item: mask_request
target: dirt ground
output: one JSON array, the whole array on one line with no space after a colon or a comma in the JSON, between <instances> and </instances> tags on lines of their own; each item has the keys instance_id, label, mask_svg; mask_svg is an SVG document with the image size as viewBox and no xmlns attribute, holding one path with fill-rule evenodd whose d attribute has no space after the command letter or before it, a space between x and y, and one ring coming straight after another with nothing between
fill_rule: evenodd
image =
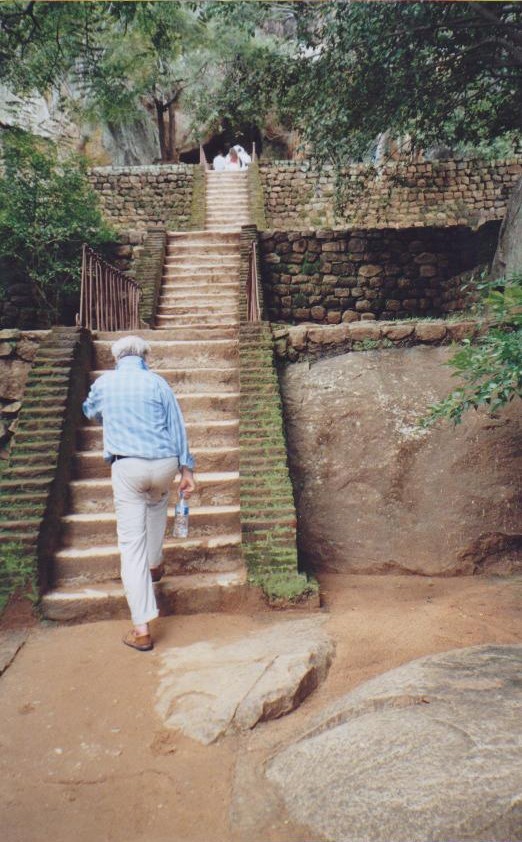
<instances>
[{"instance_id":1,"label":"dirt ground","mask_svg":"<svg viewBox=\"0 0 522 842\"><path fill-rule=\"evenodd\" d=\"M293 714L262 725L249 734L226 738L207 748L164 728L154 709L161 650L209 639L227 642L272 622L296 618L293 612L240 615L205 615L170 617L155 621L155 652L138 654L119 643L129 623L110 621L71 627L34 625L25 644L0 680L0 831L3 842L208 842L315 842L306 829L290 822L276 796L263 786L262 763L281 746L305 730L309 721L334 700L367 679L419 656L475 644L522 642L522 577L437 579L419 577L330 575L321 579L327 630L336 641L337 653L326 682Z\"/></svg>"}]
</instances>

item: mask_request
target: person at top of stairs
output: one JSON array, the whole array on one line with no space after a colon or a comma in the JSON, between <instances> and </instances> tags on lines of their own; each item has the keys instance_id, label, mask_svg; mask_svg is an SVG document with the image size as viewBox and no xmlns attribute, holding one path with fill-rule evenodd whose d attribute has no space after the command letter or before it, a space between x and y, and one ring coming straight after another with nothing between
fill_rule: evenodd
<instances>
[{"instance_id":1,"label":"person at top of stairs","mask_svg":"<svg viewBox=\"0 0 522 842\"><path fill-rule=\"evenodd\" d=\"M184 422L178 403L165 379L149 370L146 361L151 346L139 336L125 336L111 346L117 369L104 374L94 382L82 409L87 418L96 419L103 424L104 458L111 463L111 472L119 548L121 556L121 576L134 627L122 638L125 644L140 651L148 651L154 647L148 624L159 615L152 582L161 579L162 546L167 522L167 510L170 489L179 467L182 471L179 489L187 499L195 489L193 473L194 460L190 453Z\"/></svg>"}]
</instances>

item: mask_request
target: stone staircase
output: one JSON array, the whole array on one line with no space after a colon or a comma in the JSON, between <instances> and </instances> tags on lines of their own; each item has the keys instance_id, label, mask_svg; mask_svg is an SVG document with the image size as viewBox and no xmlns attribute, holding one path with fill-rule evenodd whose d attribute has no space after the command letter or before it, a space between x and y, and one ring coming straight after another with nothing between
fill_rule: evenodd
<instances>
[{"instance_id":1,"label":"stone staircase","mask_svg":"<svg viewBox=\"0 0 522 842\"><path fill-rule=\"evenodd\" d=\"M246 595L246 572L241 546L239 467L239 308L240 226L249 222L246 177L243 173L208 173L206 230L191 232L169 232L155 329L139 332L152 345L151 367L171 383L185 418L191 450L196 460L197 493L192 497L190 533L188 540L174 540L171 536L175 491L173 487L164 552L166 575L155 587L162 613L183 613L237 609ZM102 428L87 422L79 429L73 467L74 477L69 486L69 511L62 519L62 546L55 556L53 588L42 599L43 614L50 619L76 621L129 614L119 578L119 560L109 467L102 461ZM122 333L99 334L95 337L92 381L113 364L109 347Z\"/></svg>"},{"instance_id":2,"label":"stone staircase","mask_svg":"<svg viewBox=\"0 0 522 842\"><path fill-rule=\"evenodd\" d=\"M206 210L205 229L215 231L236 231L243 225L249 224L251 220L249 202L247 171L218 172L206 171Z\"/></svg>"}]
</instances>

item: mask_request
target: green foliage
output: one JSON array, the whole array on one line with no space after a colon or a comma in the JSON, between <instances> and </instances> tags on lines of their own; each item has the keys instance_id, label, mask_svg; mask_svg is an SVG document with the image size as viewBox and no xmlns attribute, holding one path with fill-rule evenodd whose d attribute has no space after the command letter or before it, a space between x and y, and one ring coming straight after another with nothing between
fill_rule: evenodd
<instances>
[{"instance_id":1,"label":"green foliage","mask_svg":"<svg viewBox=\"0 0 522 842\"><path fill-rule=\"evenodd\" d=\"M444 400L430 407L429 414L419 422L426 428L440 419L448 419L458 424L466 410L483 406L493 413L517 396L522 396L522 278L518 276L507 280L500 290L498 281L490 283L488 287L489 293L486 299L486 313L499 324L491 329L473 345L470 340L464 340L461 349L447 362L454 370L454 375L463 380L463 385L456 389Z\"/></svg>"},{"instance_id":2,"label":"green foliage","mask_svg":"<svg viewBox=\"0 0 522 842\"><path fill-rule=\"evenodd\" d=\"M271 602L282 600L292 602L298 602L312 595L317 594L319 589L318 584L315 580L308 578L305 574L301 574L291 570L268 570L267 572L259 571L256 575L251 578L252 583L260 586Z\"/></svg>"},{"instance_id":3,"label":"green foliage","mask_svg":"<svg viewBox=\"0 0 522 842\"><path fill-rule=\"evenodd\" d=\"M301 35L307 51L298 59L286 100L288 109L296 115L305 140L311 143L318 158L340 165L363 154L380 132L389 129L394 136L407 135L417 144L444 143L480 143L521 127L516 104L522 95L521 6L517 3L480 4L476 3L326 3L303 9Z\"/></svg>"},{"instance_id":4,"label":"green foliage","mask_svg":"<svg viewBox=\"0 0 522 842\"><path fill-rule=\"evenodd\" d=\"M496 154L509 154L520 141L519 103L522 92L522 7L521 3L349 2L294 3L284 2L105 2L16 2L0 3L0 78L21 91L49 89L72 80L88 101L91 113L118 122L131 120L142 106L157 112L161 131L161 109L175 111L182 96L184 111L193 115L192 132L197 137L226 124L239 135L244 128L267 123L298 129L306 147L320 161L341 165L365 155L379 134L389 129L393 137L410 138L415 145L442 143L486 154L493 143Z\"/></svg>"},{"instance_id":5,"label":"green foliage","mask_svg":"<svg viewBox=\"0 0 522 842\"><path fill-rule=\"evenodd\" d=\"M76 305L80 282L81 251L82 243L86 242L94 248L102 248L103 244L115 239L115 234L107 227L98 208L97 199L87 180L84 162L77 156L70 156L60 161L54 146L37 141L32 137L20 132L10 132L4 136L2 155L3 171L0 181L0 260L2 267L0 286L5 289L17 282L30 283L40 309L47 312L52 323L67 320L68 310Z\"/></svg>"},{"instance_id":6,"label":"green foliage","mask_svg":"<svg viewBox=\"0 0 522 842\"><path fill-rule=\"evenodd\" d=\"M15 542L1 545L0 554L0 613L3 611L11 595L17 592L22 592L33 602L38 601L38 594L34 558L27 554L23 547Z\"/></svg>"},{"instance_id":7,"label":"green foliage","mask_svg":"<svg viewBox=\"0 0 522 842\"><path fill-rule=\"evenodd\" d=\"M301 269L302 273L306 275L312 275L319 271L320 264L319 260L311 261L306 258L303 261Z\"/></svg>"}]
</instances>

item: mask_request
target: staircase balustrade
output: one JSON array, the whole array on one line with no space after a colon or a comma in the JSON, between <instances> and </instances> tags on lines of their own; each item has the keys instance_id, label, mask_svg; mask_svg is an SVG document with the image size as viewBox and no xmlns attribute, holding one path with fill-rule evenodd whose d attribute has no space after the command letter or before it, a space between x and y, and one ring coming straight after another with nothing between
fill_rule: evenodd
<instances>
[{"instance_id":1,"label":"staircase balustrade","mask_svg":"<svg viewBox=\"0 0 522 842\"><path fill-rule=\"evenodd\" d=\"M77 325L91 330L110 331L139 329L141 325L139 314L140 288L138 284L124 273L107 262L98 254L84 243L82 257L80 311L76 318Z\"/></svg>"}]
</instances>

